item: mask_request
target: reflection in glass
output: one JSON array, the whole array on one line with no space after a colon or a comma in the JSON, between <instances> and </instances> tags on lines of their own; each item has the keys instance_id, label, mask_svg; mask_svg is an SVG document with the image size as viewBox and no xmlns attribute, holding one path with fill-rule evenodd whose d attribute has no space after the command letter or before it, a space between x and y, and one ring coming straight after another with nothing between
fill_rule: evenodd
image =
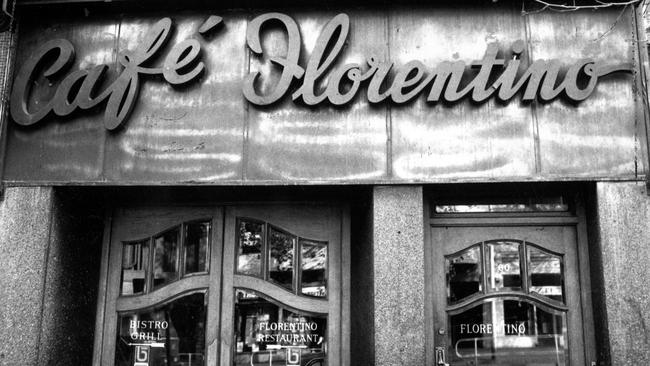
<instances>
[{"instance_id":1,"label":"reflection in glass","mask_svg":"<svg viewBox=\"0 0 650 366\"><path fill-rule=\"evenodd\" d=\"M280 231L273 227L269 226L269 232L268 237L270 250L269 251L269 278L280 285L292 290L293 286L294 250L296 242L295 237L287 233Z\"/></svg>"},{"instance_id":2,"label":"reflection in glass","mask_svg":"<svg viewBox=\"0 0 650 366\"><path fill-rule=\"evenodd\" d=\"M491 202L486 202L467 204L445 204L435 205L435 213L485 213L528 212L565 212L569 210L569 206L563 196L556 196L554 197L537 197L533 199L528 198L516 199L505 199L495 200Z\"/></svg>"},{"instance_id":3,"label":"reflection in glass","mask_svg":"<svg viewBox=\"0 0 650 366\"><path fill-rule=\"evenodd\" d=\"M206 272L208 260L207 255L209 244L210 226L210 222L193 222L185 225L185 239L184 243L185 249L185 273Z\"/></svg>"},{"instance_id":4,"label":"reflection in glass","mask_svg":"<svg viewBox=\"0 0 650 366\"><path fill-rule=\"evenodd\" d=\"M488 287L490 292L507 290L516 291L521 290L522 287L520 269L519 242L503 241L487 243L486 248L487 271L488 281Z\"/></svg>"},{"instance_id":5,"label":"reflection in glass","mask_svg":"<svg viewBox=\"0 0 650 366\"><path fill-rule=\"evenodd\" d=\"M451 343L448 360L451 365L489 365L554 366L567 364L568 354L566 316L565 312L549 312L535 305L525 301L497 299L490 299L463 312L449 317Z\"/></svg>"},{"instance_id":6,"label":"reflection in glass","mask_svg":"<svg viewBox=\"0 0 650 366\"><path fill-rule=\"evenodd\" d=\"M179 248L179 227L166 232L159 236L154 238L154 278L154 289L159 288L178 279L178 272L177 263Z\"/></svg>"},{"instance_id":7,"label":"reflection in glass","mask_svg":"<svg viewBox=\"0 0 650 366\"><path fill-rule=\"evenodd\" d=\"M131 295L144 293L146 289L147 274L149 266L149 240L123 244L122 257L121 288L121 295Z\"/></svg>"},{"instance_id":8,"label":"reflection in glass","mask_svg":"<svg viewBox=\"0 0 650 366\"><path fill-rule=\"evenodd\" d=\"M118 334L115 358L115 366L132 366L138 361L150 366L205 366L205 329L206 309L203 293L195 293L155 308L127 314L120 314L118 322Z\"/></svg>"},{"instance_id":9,"label":"reflection in glass","mask_svg":"<svg viewBox=\"0 0 650 366\"><path fill-rule=\"evenodd\" d=\"M235 316L235 353L234 366L265 365L280 365L295 364L315 366L320 365L326 365L326 344L327 316L314 316L288 310L269 301L260 294L253 291L236 289ZM287 357L294 361L300 360L294 363L287 363Z\"/></svg>"},{"instance_id":10,"label":"reflection in glass","mask_svg":"<svg viewBox=\"0 0 650 366\"><path fill-rule=\"evenodd\" d=\"M446 263L448 294L448 303L456 302L465 298L471 295L482 291L482 280L481 251L479 245L476 245L456 254L446 257Z\"/></svg>"},{"instance_id":11,"label":"reflection in glass","mask_svg":"<svg viewBox=\"0 0 650 366\"><path fill-rule=\"evenodd\" d=\"M326 269L327 263L327 247L326 243L300 239L301 251L301 292L306 295L318 297L327 297L327 273Z\"/></svg>"},{"instance_id":12,"label":"reflection in glass","mask_svg":"<svg viewBox=\"0 0 650 366\"><path fill-rule=\"evenodd\" d=\"M530 281L530 292L539 294L558 301L563 302L564 300L563 285L562 260L559 256L551 254L529 245L527 248L528 256L528 269Z\"/></svg>"},{"instance_id":13,"label":"reflection in glass","mask_svg":"<svg viewBox=\"0 0 650 366\"><path fill-rule=\"evenodd\" d=\"M238 223L239 230L238 237L237 273L261 277L262 269L261 263L264 237L263 233L264 225L253 221L243 220L239 220Z\"/></svg>"}]
</instances>

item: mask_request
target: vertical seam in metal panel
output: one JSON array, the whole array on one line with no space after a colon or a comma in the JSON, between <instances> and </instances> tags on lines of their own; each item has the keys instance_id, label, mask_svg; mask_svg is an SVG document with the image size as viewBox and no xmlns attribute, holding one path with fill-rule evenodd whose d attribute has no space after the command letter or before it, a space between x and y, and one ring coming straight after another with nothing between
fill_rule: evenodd
<instances>
[{"instance_id":1,"label":"vertical seam in metal panel","mask_svg":"<svg viewBox=\"0 0 650 366\"><path fill-rule=\"evenodd\" d=\"M392 111L390 103L386 103L386 162L386 174L388 178L393 177L393 163L392 140ZM388 60L390 60L391 54L390 50L391 46L390 41L390 34L391 30L390 23L390 10L386 11L385 24L386 50L386 55Z\"/></svg>"},{"instance_id":2,"label":"vertical seam in metal panel","mask_svg":"<svg viewBox=\"0 0 650 366\"><path fill-rule=\"evenodd\" d=\"M633 101L636 112L634 115L634 131L633 135L634 153L633 159L634 167L634 174L635 178L638 178L638 125L639 121L638 104L639 102L638 93L643 91L638 85L641 77L635 66L633 69L634 80L632 84L633 94ZM632 29L630 32L632 43L632 64L641 68L641 55L637 53L639 45L639 38L636 30L637 24L635 16L633 14L631 18L632 24Z\"/></svg>"},{"instance_id":3,"label":"vertical seam in metal panel","mask_svg":"<svg viewBox=\"0 0 650 366\"><path fill-rule=\"evenodd\" d=\"M7 154L8 130L9 113L8 102L9 104L8 90L12 83L12 79L15 65L16 51L16 45L18 34L19 22L14 22L15 30L10 26L7 32L9 32L9 46L7 52L7 56L5 60L3 80L2 100L0 101L2 110L0 117L0 201L3 199L5 186L4 187L5 171Z\"/></svg>"},{"instance_id":4,"label":"vertical seam in metal panel","mask_svg":"<svg viewBox=\"0 0 650 366\"><path fill-rule=\"evenodd\" d=\"M101 137L102 141L102 148L100 152L101 156L101 161L100 180L104 182L108 181L107 180L106 175L106 163L107 155L108 137L109 131L105 129L102 129ZM113 63L116 73L119 66L118 58L121 32L122 16L118 16L116 19L115 32L116 36L115 37L113 52Z\"/></svg>"},{"instance_id":5,"label":"vertical seam in metal panel","mask_svg":"<svg viewBox=\"0 0 650 366\"><path fill-rule=\"evenodd\" d=\"M531 104L531 115L533 131L533 136L535 167L535 175L541 175L542 171L541 160L541 154L539 132L539 122L537 113L538 101L534 100ZM529 17L532 15L522 15L524 19L524 26L528 56L528 67L533 63L533 49L531 39L532 30L530 28L530 24Z\"/></svg>"},{"instance_id":6,"label":"vertical seam in metal panel","mask_svg":"<svg viewBox=\"0 0 650 366\"><path fill-rule=\"evenodd\" d=\"M633 48L633 55L638 52L638 58L635 63L633 58L633 64L638 65L638 74L634 83L634 88L640 89L641 105L641 113L638 113L639 97L639 90L634 91L635 104L637 111L635 115L635 178L638 178L638 160L639 149L641 149L641 160L644 165L643 170L646 180L646 187L650 188L650 132L648 123L649 104L647 82L647 67L648 60L647 49L642 42L646 42L643 32L643 19L641 18L640 9L633 7L631 13L633 25L633 38L636 43ZM645 146L641 145L644 139ZM643 121L638 121L640 116ZM637 72L637 66L633 69ZM642 126L638 125L642 122Z\"/></svg>"},{"instance_id":7,"label":"vertical seam in metal panel","mask_svg":"<svg viewBox=\"0 0 650 366\"><path fill-rule=\"evenodd\" d=\"M249 141L250 121L249 123L250 115L250 109L249 104L245 99L243 103L244 109L244 119L242 129L242 142L241 169L241 181L247 181L247 173L249 156L248 155ZM251 63L250 53L247 47L247 42L245 37L244 46L244 78L250 73L250 61ZM248 15L246 21L247 27L250 20Z\"/></svg>"}]
</instances>

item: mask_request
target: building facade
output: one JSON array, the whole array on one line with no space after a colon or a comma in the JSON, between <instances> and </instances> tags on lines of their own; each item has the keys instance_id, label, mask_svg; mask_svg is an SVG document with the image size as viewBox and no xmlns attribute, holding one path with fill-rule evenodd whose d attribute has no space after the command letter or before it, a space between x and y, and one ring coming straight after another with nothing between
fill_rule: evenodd
<instances>
[{"instance_id":1,"label":"building facade","mask_svg":"<svg viewBox=\"0 0 650 366\"><path fill-rule=\"evenodd\" d=\"M4 85L0 219L0 365L456 365L644 365L650 363L650 294L643 283L650 282L650 207L648 141L647 51L640 3L509 1L416 2L228 2L20 0L3 5L14 16L3 38Z\"/></svg>"}]
</instances>

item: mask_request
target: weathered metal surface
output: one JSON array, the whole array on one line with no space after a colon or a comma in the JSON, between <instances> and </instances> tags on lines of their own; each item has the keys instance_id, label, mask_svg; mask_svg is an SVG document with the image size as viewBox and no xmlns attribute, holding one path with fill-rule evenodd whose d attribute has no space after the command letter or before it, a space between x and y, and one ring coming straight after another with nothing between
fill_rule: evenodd
<instances>
[{"instance_id":1,"label":"weathered metal surface","mask_svg":"<svg viewBox=\"0 0 650 366\"><path fill-rule=\"evenodd\" d=\"M172 44L184 39L193 38L199 40L203 49L202 58L207 70L201 79L184 88L177 89L163 82L146 82L141 85L140 100L125 127L117 133L107 134L106 149L106 180L113 182L209 182L242 179L242 156L245 110L240 84L247 70L243 49L246 24L242 15L226 14L224 18L224 26L207 39L197 35L198 29L208 16L174 17L175 31L170 40ZM154 16L150 18L126 18L122 20L119 49L135 47L143 32L159 18Z\"/></svg>"},{"instance_id":2,"label":"weathered metal surface","mask_svg":"<svg viewBox=\"0 0 650 366\"><path fill-rule=\"evenodd\" d=\"M479 105L466 100L454 104L425 102L426 95L400 106L368 103L364 92L342 108L325 104L311 107L291 100L290 94L274 105L259 107L248 102L241 93L247 74L259 70L263 76L255 86L266 93L275 86L280 73L268 60L268 55L286 56L286 33L280 26L265 26L262 39L263 57L254 56L246 46L247 22L259 14L220 12L224 24L201 36L199 30L211 14L199 12L184 15L166 14L127 16L116 19L51 20L49 25L42 22L23 22L18 52L18 66L40 44L53 38L69 38L77 52L75 69L106 63L115 65L118 51L135 48L145 32L160 18L170 15L176 27L168 44L173 45L191 37L199 41L206 69L201 78L182 88L174 88L160 78L141 80L139 100L122 129L105 131L100 110L93 114L76 114L66 119L50 116L49 122L27 129L10 122L4 179L9 182L37 183L140 184L232 184L449 181L578 179L597 177L616 179L634 178L641 146L636 142L634 76L611 75L602 79L589 99L573 106L559 100L547 104L525 103L514 100L506 104L491 100ZM522 17L518 8L500 4L495 7L455 9L428 7L393 8L380 10L346 9L282 10L298 22L302 43L300 62L304 67L325 24L342 11L350 16L350 34L334 67L350 63L364 64L369 54L399 66L416 59L432 67L443 61L461 60L467 63L482 58L489 43L498 42L505 51L519 38L529 42L522 60L556 58L566 60L567 65L582 57L615 64L634 62L631 50L634 30L629 15L618 10L563 14L543 13ZM41 80L32 98L45 103L56 91ZM163 58L152 63L160 66Z\"/></svg>"},{"instance_id":3,"label":"weathered metal surface","mask_svg":"<svg viewBox=\"0 0 650 366\"><path fill-rule=\"evenodd\" d=\"M6 180L65 182L69 181L90 182L103 180L104 166L104 140L106 133L101 121L101 112L79 115L72 119L50 116L50 123L27 128L21 127L10 121L8 128L5 174ZM118 19L105 18L82 22L57 19L41 19L22 23L24 31L20 34L16 58L16 69L26 60L36 47L48 40L58 38L70 39L75 45L77 56L72 66L76 69L84 69L99 64L114 64L116 59L115 46L119 24ZM50 81L41 77L36 83L40 86L34 90L30 99L34 107L50 100L56 90L50 87ZM108 77L115 77L115 66L107 72Z\"/></svg>"},{"instance_id":4,"label":"weathered metal surface","mask_svg":"<svg viewBox=\"0 0 650 366\"><path fill-rule=\"evenodd\" d=\"M350 181L386 179L386 106L371 107L366 100L359 98L349 106L338 108L327 106L313 108L297 105L288 97L278 105L265 108L249 106L246 179L250 180L301 181ZM350 12L355 24L351 31L343 62L363 62L368 51L386 53L383 13ZM295 18L300 26L304 45L304 57L308 58L322 28L336 12L315 12L306 14L296 14ZM264 43L269 52L285 55L284 42L274 42L283 35L275 30ZM263 76L265 83L260 86L263 91L275 82L276 77ZM251 70L265 69L257 59L252 59Z\"/></svg>"},{"instance_id":5,"label":"weathered metal surface","mask_svg":"<svg viewBox=\"0 0 650 366\"><path fill-rule=\"evenodd\" d=\"M535 175L534 143L530 107L520 105L517 101L504 106L492 100L478 106L467 101L452 105L438 104L434 107L419 99L411 106L392 108L393 139L393 170L395 176L409 179L426 180L432 177L463 179L470 178L496 179L510 177L529 177ZM443 60L456 59L467 62L482 57L488 43L499 42L508 46L516 39L526 39L521 16L512 8L469 9L461 15L452 10L440 11L423 10L418 11L400 10L390 16L391 43L391 55L399 63L415 56L428 64L435 64Z\"/></svg>"},{"instance_id":6,"label":"weathered metal surface","mask_svg":"<svg viewBox=\"0 0 650 366\"><path fill-rule=\"evenodd\" d=\"M600 81L593 95L576 107L566 103L552 103L539 105L536 112L539 135L539 153L542 176L604 176L614 176L635 175L635 162L642 168L644 164L636 133L634 83L633 74L614 74ZM613 63L630 61L633 57L634 33L632 26L633 8L624 11L579 13L574 15L540 13L529 16L530 39L532 58L552 58L561 56L571 60L588 57L596 57L609 60Z\"/></svg>"}]
</instances>

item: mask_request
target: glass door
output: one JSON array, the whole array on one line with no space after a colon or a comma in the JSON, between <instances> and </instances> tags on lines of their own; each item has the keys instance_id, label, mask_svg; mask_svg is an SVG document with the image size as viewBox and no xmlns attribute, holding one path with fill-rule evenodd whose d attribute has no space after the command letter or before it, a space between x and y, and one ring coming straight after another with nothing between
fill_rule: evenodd
<instances>
[{"instance_id":1,"label":"glass door","mask_svg":"<svg viewBox=\"0 0 650 366\"><path fill-rule=\"evenodd\" d=\"M341 211L333 207L304 205L294 206L231 207L226 210L224 249L225 253L221 342L221 365L245 366L282 365L322 366L347 364L343 359L342 344L346 338L342 320L347 310L342 304L342 287L345 282L342 278Z\"/></svg>"},{"instance_id":2,"label":"glass door","mask_svg":"<svg viewBox=\"0 0 650 366\"><path fill-rule=\"evenodd\" d=\"M585 348L576 233L576 227L571 225L473 226L469 224L452 226L435 224L431 227L433 291L433 320L434 356L436 365L552 366L585 365Z\"/></svg>"},{"instance_id":3,"label":"glass door","mask_svg":"<svg viewBox=\"0 0 650 366\"><path fill-rule=\"evenodd\" d=\"M99 315L98 323L103 335L102 347L96 347L98 364L109 366L191 366L201 366L211 364L209 346L217 336L217 330L212 328L218 320L219 290L223 213L217 207L176 207L120 208L114 213L105 250L108 264L105 293L105 311Z\"/></svg>"},{"instance_id":4,"label":"glass door","mask_svg":"<svg viewBox=\"0 0 650 366\"><path fill-rule=\"evenodd\" d=\"M254 206L186 207L150 207L117 209L112 218L104 245L105 277L102 281L106 291L100 294L97 326L98 332L95 365L118 366L185 366L294 365L309 366L348 365L349 361L342 345L349 344L349 305L343 293L349 290L349 255L342 255L344 238L349 237L344 211L340 206L304 204L263 204Z\"/></svg>"}]
</instances>

